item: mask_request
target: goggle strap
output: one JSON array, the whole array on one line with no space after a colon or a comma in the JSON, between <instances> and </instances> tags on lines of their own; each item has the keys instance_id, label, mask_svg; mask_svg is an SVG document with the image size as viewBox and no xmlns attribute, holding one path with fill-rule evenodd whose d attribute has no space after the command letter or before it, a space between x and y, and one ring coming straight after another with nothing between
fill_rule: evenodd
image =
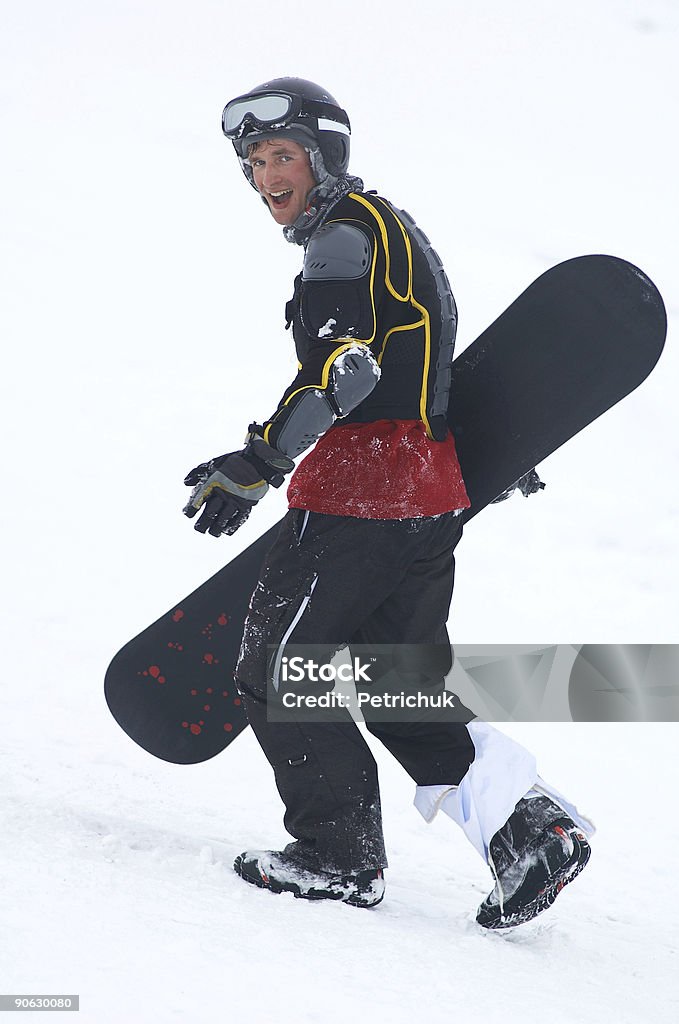
<instances>
[{"instance_id":1,"label":"goggle strap","mask_svg":"<svg viewBox=\"0 0 679 1024\"><path fill-rule=\"evenodd\" d=\"M326 119L336 123L342 124L349 129L349 119L347 113L341 108L324 102L312 100L302 100L302 113L306 113L321 119Z\"/></svg>"}]
</instances>

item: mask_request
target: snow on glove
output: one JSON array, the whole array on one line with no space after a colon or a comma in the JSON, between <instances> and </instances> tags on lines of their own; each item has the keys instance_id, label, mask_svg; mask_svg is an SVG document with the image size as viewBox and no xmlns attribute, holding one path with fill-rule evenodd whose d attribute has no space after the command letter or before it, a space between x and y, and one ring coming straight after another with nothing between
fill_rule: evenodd
<instances>
[{"instance_id":1,"label":"snow on glove","mask_svg":"<svg viewBox=\"0 0 679 1024\"><path fill-rule=\"evenodd\" d=\"M283 482L285 473L294 468L294 462L270 446L259 436L251 432L247 437L247 444L243 450L215 458L194 468L185 478L185 484L194 488L188 502L183 511L186 516L193 519L202 508L202 513L194 528L198 531L217 537L223 534L232 535L247 519L252 508L266 493L270 484L277 487Z\"/></svg>"},{"instance_id":2,"label":"snow on glove","mask_svg":"<svg viewBox=\"0 0 679 1024\"><path fill-rule=\"evenodd\" d=\"M508 498L518 489L526 497L545 488L546 485L540 479L535 469L532 469L525 474L494 499L491 504L502 502Z\"/></svg>"}]
</instances>

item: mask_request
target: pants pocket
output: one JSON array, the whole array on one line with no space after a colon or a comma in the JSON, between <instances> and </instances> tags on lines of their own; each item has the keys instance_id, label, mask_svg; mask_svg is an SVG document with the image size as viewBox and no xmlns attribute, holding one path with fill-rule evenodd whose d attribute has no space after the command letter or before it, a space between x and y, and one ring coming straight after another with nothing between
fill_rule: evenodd
<instances>
[{"instance_id":1,"label":"pants pocket","mask_svg":"<svg viewBox=\"0 0 679 1024\"><path fill-rule=\"evenodd\" d=\"M272 680L275 690L285 644L307 607L317 580L317 574L305 573L297 577L290 593L282 594L270 589L263 580L258 583L252 598L244 630L236 671L236 679L262 698L266 696L267 681Z\"/></svg>"}]
</instances>

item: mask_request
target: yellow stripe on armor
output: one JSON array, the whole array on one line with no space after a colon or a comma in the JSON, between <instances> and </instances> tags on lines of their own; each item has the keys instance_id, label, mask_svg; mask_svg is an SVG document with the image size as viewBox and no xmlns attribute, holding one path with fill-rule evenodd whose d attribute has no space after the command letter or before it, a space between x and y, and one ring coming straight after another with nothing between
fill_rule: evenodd
<instances>
[{"instance_id":1,"label":"yellow stripe on armor","mask_svg":"<svg viewBox=\"0 0 679 1024\"><path fill-rule=\"evenodd\" d=\"M398 332L412 330L424 326L424 319L423 319L411 324L397 326L389 330L385 336L383 345L377 361L380 366L386 350L387 343L392 334Z\"/></svg>"},{"instance_id":2,"label":"yellow stripe on armor","mask_svg":"<svg viewBox=\"0 0 679 1024\"><path fill-rule=\"evenodd\" d=\"M371 212L378 224L385 249L386 263L385 283L388 289L394 297L403 302L407 301L422 314L424 324L425 344L422 379L419 404L420 416L425 425L427 434L431 439L433 436L427 414L427 392L431 355L431 335L430 314L426 307L417 301L412 292L412 250L410 240L405 227L396 214L386 202L379 197L376 197L394 218L402 233L407 254L408 270L408 293L404 296L399 294L393 286L389 277L390 261L388 231L383 218L374 205L358 193L349 193L350 197L360 203Z\"/></svg>"},{"instance_id":3,"label":"yellow stripe on armor","mask_svg":"<svg viewBox=\"0 0 679 1024\"><path fill-rule=\"evenodd\" d=\"M429 373L431 353L431 343L430 320L429 314L427 309L413 298L411 298L412 304L422 313L424 321L425 345L422 380L420 398L420 414L426 428L427 435L431 438L433 437L427 414L427 389Z\"/></svg>"},{"instance_id":4,"label":"yellow stripe on armor","mask_svg":"<svg viewBox=\"0 0 679 1024\"><path fill-rule=\"evenodd\" d=\"M326 391L330 372L333 363L341 354L357 344L367 345L367 343L359 339L351 338L340 344L343 339L339 339L337 348L325 362L321 375L321 383L306 385L297 389L289 395L283 404L277 411L275 416L265 429L263 436L265 441L269 444L269 433L271 428L275 423L276 416L282 411L295 396L306 390L319 390Z\"/></svg>"},{"instance_id":5,"label":"yellow stripe on armor","mask_svg":"<svg viewBox=\"0 0 679 1024\"><path fill-rule=\"evenodd\" d=\"M374 205L368 201L365 197L357 193L349 193L349 197L355 200L365 207L373 216L378 224L384 247L386 260L385 283L391 294L398 300L402 302L410 301L410 290L404 295L400 294L392 284L390 276L390 256L388 232L384 219ZM409 266L409 283L412 279L411 260L411 254L408 248Z\"/></svg>"},{"instance_id":6,"label":"yellow stripe on armor","mask_svg":"<svg viewBox=\"0 0 679 1024\"><path fill-rule=\"evenodd\" d=\"M413 272L412 251L410 239L404 226L396 214L380 196L375 198L391 213L400 229L403 236L408 258L408 297L412 302L412 284Z\"/></svg>"}]
</instances>

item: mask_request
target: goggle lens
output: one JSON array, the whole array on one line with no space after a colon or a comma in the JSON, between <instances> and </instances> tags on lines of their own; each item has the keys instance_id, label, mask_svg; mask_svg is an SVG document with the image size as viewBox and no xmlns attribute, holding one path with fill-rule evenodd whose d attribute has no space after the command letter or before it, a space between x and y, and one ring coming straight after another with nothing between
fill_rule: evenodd
<instances>
[{"instance_id":1,"label":"goggle lens","mask_svg":"<svg viewBox=\"0 0 679 1024\"><path fill-rule=\"evenodd\" d=\"M228 136L238 136L243 128L246 118L250 118L257 123L264 126L285 121L292 109L292 100L289 96L269 94L251 97L241 100L237 99L231 102L225 107L222 120L224 133Z\"/></svg>"}]
</instances>

